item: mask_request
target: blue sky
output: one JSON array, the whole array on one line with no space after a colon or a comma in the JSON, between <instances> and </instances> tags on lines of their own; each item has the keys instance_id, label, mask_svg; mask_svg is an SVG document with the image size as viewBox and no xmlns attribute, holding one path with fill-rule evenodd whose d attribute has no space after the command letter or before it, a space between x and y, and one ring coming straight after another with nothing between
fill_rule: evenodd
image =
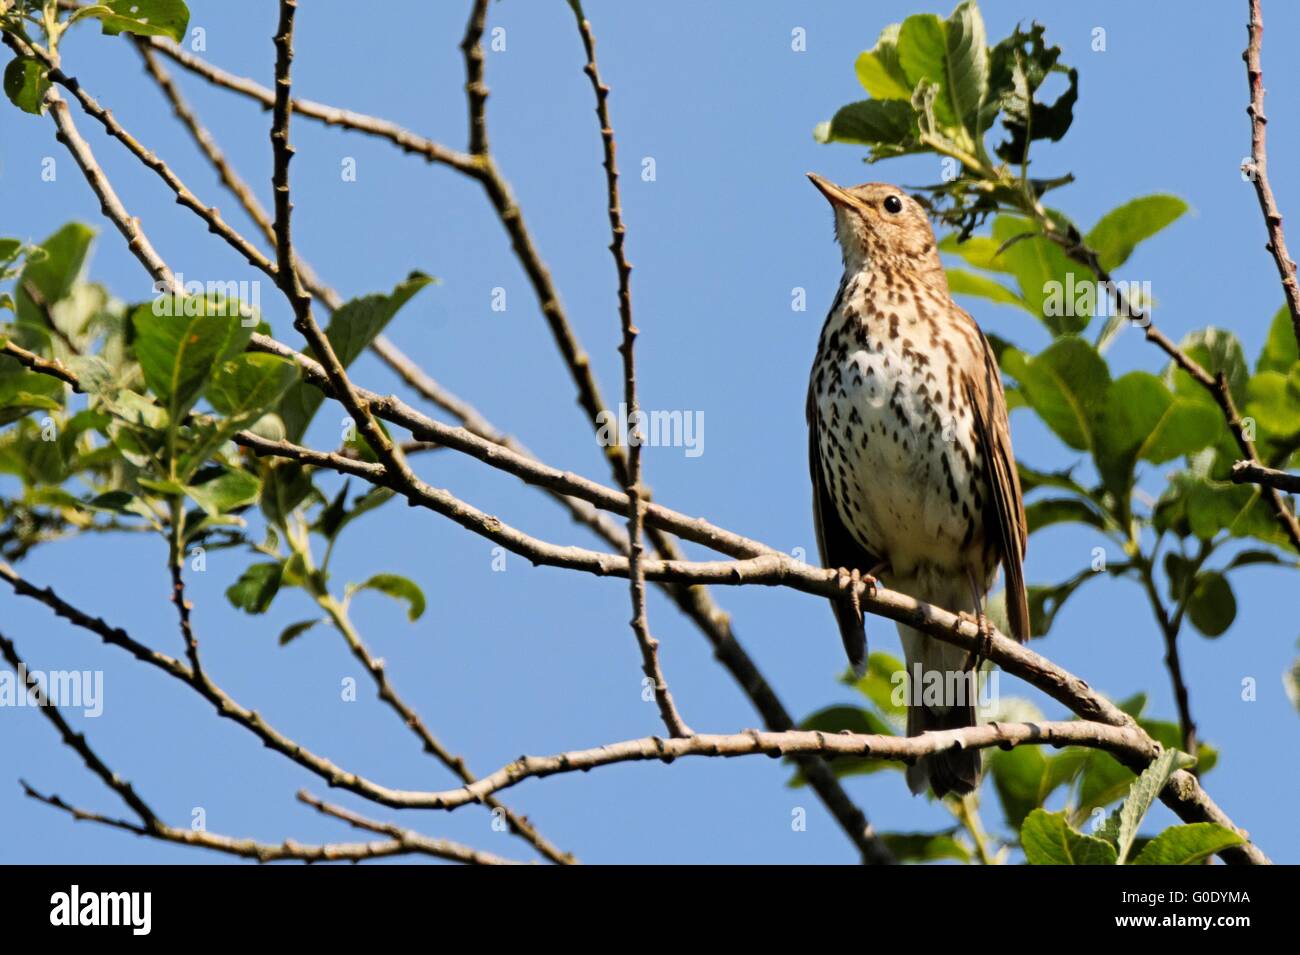
<instances>
[{"instance_id":1,"label":"blue sky","mask_svg":"<svg viewBox=\"0 0 1300 955\"><path fill-rule=\"evenodd\" d=\"M588 3L619 142L644 406L703 414L704 454L648 448L644 474L659 501L786 550L813 552L802 403L815 340L840 273L825 203L802 176L810 168L839 181L936 182L938 161L917 157L865 168L858 148L814 144L812 126L861 93L852 62L885 25L926 7L908 3ZM984 4L990 38L1038 15L1081 76L1075 124L1063 142L1040 149L1038 170L1077 176L1054 201L1083 226L1135 195L1173 191L1194 210L1132 257L1124 276L1153 282L1157 321L1173 338L1210 323L1233 329L1254 357L1281 296L1252 190L1237 170L1247 152L1244 3L1050 5L1006 1ZM494 573L491 544L437 517L393 504L347 531L336 560L335 583L400 571L423 586L430 608L416 625L384 597L359 595L354 619L400 690L448 746L484 773L519 755L584 747L661 731L653 704L643 702L625 583L532 567L516 556ZM388 289L415 268L440 277L401 313L390 335L435 376L551 463L607 482L608 474L520 267L477 185L373 140L294 119L296 234L302 254L346 297ZM352 840L353 832L295 803L298 787L366 808L269 752L186 689L54 618L42 605L1 594L0 626L35 668L104 670L105 714L78 722L107 761L178 826L202 806L210 830L268 840ZM618 326L597 130L579 40L564 2L492 3L489 26L505 28L506 50L487 54L490 137L610 401L619 395ZM786 789L782 763L756 758L628 765L526 783L504 795L552 840L589 862L854 862L855 851L809 791ZM236 697L315 751L392 787L449 787L453 781L375 699L339 637L321 627L283 650L274 637L313 609L302 593L284 592L265 618L237 613L222 595L249 559L220 551L189 582L208 670ZM1300 862L1300 824L1282 794L1300 786L1295 754L1300 725L1279 680L1296 651L1292 569L1251 568L1234 576L1240 614L1223 638L1183 637L1184 661L1201 736L1222 749L1206 788L1276 861ZM354 3L307 4L299 13L295 89L300 96L381 115L461 149L466 136L460 42L466 3L391 3L383 18L359 19ZM16 777L82 805L118 813L120 806L32 710L0 709L0 862L201 862L220 858L80 824L22 797ZM149 297L149 279L111 228L48 121L0 109L0 233L38 240L72 218L101 227L90 275L129 301ZM156 647L180 654L161 541L138 535L61 543L37 550L20 570ZM1174 716L1160 638L1137 585L1106 580L1078 593L1037 649L1116 698L1147 690L1153 715ZM796 715L852 696L839 684L843 653L827 606L790 590L717 589L740 639ZM84 27L64 44L64 67L237 226L253 233L165 107L130 48ZM123 199L169 264L189 277L257 277L89 119L76 117ZM759 724L752 708L675 607L652 592L649 615L676 700L696 730L728 732ZM1264 60L1274 187L1283 211L1300 209L1295 159L1300 147L1300 66L1283 44L1300 29L1300 10L1267 3ZM449 451L420 461L425 477L541 538L591 544L544 495ZM205 28L209 60L270 85L274 5L194 0L191 25ZM269 116L251 103L180 74L182 88L237 166L269 202ZM909 795L898 773L852 778L846 786L879 829L910 832L949 824L942 808ZM1033 537L1026 570L1030 582L1058 581L1087 565L1096 540L1084 530L1056 527ZM528 849L475 808L400 817L415 828L521 858ZM1038 467L1069 465L1074 457L1022 411L1012 424L1017 455ZM977 301L964 303L987 329L1035 350L1048 336L1022 312ZM1129 331L1108 353L1114 369L1163 368L1156 350ZM372 356L361 358L355 378L382 393L402 387ZM262 304L278 336L298 345L287 311L267 287ZM869 620L873 648L899 652L892 622ZM338 408L327 408L311 437L331 445ZM1063 709L1006 677L1001 691L1034 697L1053 716ZM1001 814L987 785L984 820L997 827ZM339 700L345 677L362 685L358 702ZM57 180L40 181L42 157L57 157ZM808 311L791 311L792 288L807 288ZM1257 679L1258 700L1241 701L1243 678ZM791 831L791 812L808 809L807 831ZM791 51L793 28L806 29L807 52ZM491 310L492 289L505 288L507 310ZM1094 27L1106 30L1105 52L1090 49ZM654 158L655 181L638 176L644 157ZM339 175L346 158L356 160L356 182ZM1147 828L1173 819L1158 806Z\"/></svg>"}]
</instances>

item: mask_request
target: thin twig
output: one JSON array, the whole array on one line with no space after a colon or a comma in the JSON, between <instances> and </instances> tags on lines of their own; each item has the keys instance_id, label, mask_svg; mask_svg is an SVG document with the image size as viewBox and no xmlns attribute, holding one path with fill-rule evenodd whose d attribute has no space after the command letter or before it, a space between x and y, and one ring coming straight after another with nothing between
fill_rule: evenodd
<instances>
[{"instance_id":1,"label":"thin twig","mask_svg":"<svg viewBox=\"0 0 1300 955\"><path fill-rule=\"evenodd\" d=\"M153 831L161 825L155 812L138 794L130 782L120 777L110 769L91 747L84 734L74 732L62 715L58 707L50 704L48 700L40 699L38 709L41 713L58 731L64 743L78 755L89 770L95 775L127 805L138 818L144 830ZM13 668L16 674L30 672L19 655L15 644L0 632L0 654ZM19 692L28 693L28 686L19 686Z\"/></svg>"},{"instance_id":2,"label":"thin twig","mask_svg":"<svg viewBox=\"0 0 1300 955\"><path fill-rule=\"evenodd\" d=\"M276 240L276 281L294 311L294 326L307 340L335 389L335 397L344 405L367 444L371 447L387 472L403 485L418 483L400 451L377 424L368 406L362 404L328 338L322 331L312 315L312 296L304 289L295 264L291 228L292 202L289 181L289 165L295 151L289 140L289 125L291 113L291 65L293 54L293 29L298 0L280 0L279 22L274 39L276 52L273 118L270 136L273 152L274 229Z\"/></svg>"},{"instance_id":3,"label":"thin twig","mask_svg":"<svg viewBox=\"0 0 1300 955\"><path fill-rule=\"evenodd\" d=\"M570 0L587 59L584 69L593 87L603 149L603 163L606 175L607 201L612 240L609 247L616 267L618 286L617 293L622 339L619 349L622 356L624 380L624 402L629 418L629 428L627 480L624 486L628 497L628 546L630 591L633 615L630 624L641 651L643 672L652 685L661 718L672 736L690 736L690 730L679 713L663 673L658 650L659 642L650 631L646 602L645 581L641 565L644 553L642 538L645 505L642 495L642 440L634 349L638 329L633 323L630 287L631 266L625 254L626 229L622 218L614 133L608 111L609 88L601 79L596 61L594 34L578 0ZM478 49L480 80L482 51Z\"/></svg>"},{"instance_id":4,"label":"thin twig","mask_svg":"<svg viewBox=\"0 0 1300 955\"><path fill-rule=\"evenodd\" d=\"M421 156L428 161L447 166L467 174L473 174L478 166L475 157L449 148L413 133L394 123L372 116L300 99L291 99L291 107L295 113L321 122L328 126L334 126L389 140L405 152ZM219 68L185 50L169 40L157 37L143 38L154 50L162 53L180 65L218 86L255 100L268 110L274 106L275 95L272 90L250 79L240 77Z\"/></svg>"},{"instance_id":5,"label":"thin twig","mask_svg":"<svg viewBox=\"0 0 1300 955\"><path fill-rule=\"evenodd\" d=\"M1247 68L1249 103L1246 110L1251 120L1251 157L1246 170L1254 186L1269 238L1266 247L1274 259L1282 285L1296 340L1300 344L1300 285L1297 281L1295 261L1289 255L1282 226L1283 218L1274 196L1268 176L1266 141L1267 118L1264 112L1265 89L1263 85L1261 57L1263 25L1260 0L1248 0L1249 9L1248 32L1248 45L1242 56Z\"/></svg>"},{"instance_id":6,"label":"thin twig","mask_svg":"<svg viewBox=\"0 0 1300 955\"><path fill-rule=\"evenodd\" d=\"M1148 595L1165 643L1165 664L1170 676L1179 717L1183 751L1193 754L1197 752L1197 728L1191 714L1190 695L1184 675L1177 641L1181 627L1181 615L1176 620L1171 617L1160 596L1149 565L1144 565L1141 569L1142 581Z\"/></svg>"},{"instance_id":7,"label":"thin twig","mask_svg":"<svg viewBox=\"0 0 1300 955\"><path fill-rule=\"evenodd\" d=\"M373 656L342 606L327 594L319 601L344 639L354 657L374 681L379 698L396 713L421 743L426 753L431 754L469 786L477 780L463 758L451 752L428 728L419 715L394 689L389 679L384 661ZM494 798L484 800L485 807L501 814L511 832L529 842L545 857L558 864L575 864L577 860L571 853L564 852L544 838L526 818ZM395 834L391 829L383 829L387 834Z\"/></svg>"},{"instance_id":8,"label":"thin twig","mask_svg":"<svg viewBox=\"0 0 1300 955\"><path fill-rule=\"evenodd\" d=\"M100 123L109 134L120 142L147 167L163 179L175 194L177 203L189 209L203 219L209 231L220 236L253 266L272 275L276 268L255 246L225 222L216 208L205 205L180 179L164 160L141 143L120 124L111 113L90 96L76 79L67 75L49 59L13 35L5 33L4 40L17 54L42 58L50 68L48 74L51 81L67 89L78 101L84 111Z\"/></svg>"},{"instance_id":9,"label":"thin twig","mask_svg":"<svg viewBox=\"0 0 1300 955\"><path fill-rule=\"evenodd\" d=\"M287 839L278 844L261 843L251 839L241 839L205 831L174 827L160 823L151 828L68 804L57 795L42 793L24 781L20 781L26 796L71 815L76 821L87 821L162 841L211 850L264 863L280 861L297 861L307 863L334 862L359 862L396 856L420 854L468 864L485 865L518 864L513 861L446 840L432 838L394 826L403 836L382 842L354 843L306 844Z\"/></svg>"}]
</instances>

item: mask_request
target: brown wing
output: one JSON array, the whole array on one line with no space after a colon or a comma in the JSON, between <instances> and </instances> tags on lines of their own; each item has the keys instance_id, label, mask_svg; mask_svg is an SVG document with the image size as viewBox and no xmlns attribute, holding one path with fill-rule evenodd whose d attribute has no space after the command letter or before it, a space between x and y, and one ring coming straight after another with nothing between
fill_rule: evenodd
<instances>
[{"instance_id":1,"label":"brown wing","mask_svg":"<svg viewBox=\"0 0 1300 955\"><path fill-rule=\"evenodd\" d=\"M841 521L823 474L818 444L819 416L810 386L807 404L807 417L809 428L809 460L813 494L814 525L822 564L828 568L858 569L865 575L879 566L880 560L860 545ZM844 647L855 673L860 674L866 669L867 645L862 613L847 599L831 601Z\"/></svg>"},{"instance_id":2,"label":"brown wing","mask_svg":"<svg viewBox=\"0 0 1300 955\"><path fill-rule=\"evenodd\" d=\"M1010 438L1008 415L999 369L989 343L981 332L979 336L983 354L983 369L967 385L969 403L974 410L975 425L980 445L984 448L991 499L985 510L985 527L991 530L998 545L1006 582L1006 605L1011 635L1022 642L1030 637L1030 622L1023 568L1028 534L1022 494Z\"/></svg>"}]
</instances>

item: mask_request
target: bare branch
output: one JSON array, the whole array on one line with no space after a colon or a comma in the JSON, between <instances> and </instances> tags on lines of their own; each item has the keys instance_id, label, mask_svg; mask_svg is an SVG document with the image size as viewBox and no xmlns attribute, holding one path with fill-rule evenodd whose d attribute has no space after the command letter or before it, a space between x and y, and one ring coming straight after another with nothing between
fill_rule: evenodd
<instances>
[{"instance_id":1,"label":"bare branch","mask_svg":"<svg viewBox=\"0 0 1300 955\"><path fill-rule=\"evenodd\" d=\"M1251 158L1247 171L1254 186L1269 238L1266 247L1274 259L1282 285L1296 340L1300 344L1300 285L1297 281L1295 261L1289 256L1282 224L1283 218L1274 196L1268 176L1268 165L1266 145L1266 125L1268 121L1265 115L1261 57L1263 25L1260 0L1249 0L1248 45L1242 56L1246 64L1249 93L1247 112L1251 120Z\"/></svg>"},{"instance_id":2,"label":"bare branch","mask_svg":"<svg viewBox=\"0 0 1300 955\"><path fill-rule=\"evenodd\" d=\"M265 863L278 861L323 862L358 862L403 855L421 854L463 863L482 865L518 864L513 861L446 840L432 838L395 826L389 827L403 835L388 841L361 843L302 844L288 839L279 844L262 843L249 839L240 839L214 833L175 827L160 823L151 829L134 823L70 805L56 795L42 793L25 782L21 782L25 795L68 814L78 821L88 821L166 842L212 850Z\"/></svg>"},{"instance_id":3,"label":"bare branch","mask_svg":"<svg viewBox=\"0 0 1300 955\"><path fill-rule=\"evenodd\" d=\"M528 779L579 771L622 762L655 760L668 763L682 757L697 756L729 758L759 754L778 757L815 753L824 755L910 762L947 749L1013 748L1019 745L1083 746L1107 750L1129 761L1148 762L1160 752L1160 747L1136 727L1118 727L1087 721L1031 723L990 723L953 730L930 732L914 737L808 731L766 733L753 730L730 735L702 734L672 739L646 737L544 757L524 756L464 788L423 795L432 807L450 810L471 803Z\"/></svg>"},{"instance_id":4,"label":"bare branch","mask_svg":"<svg viewBox=\"0 0 1300 955\"><path fill-rule=\"evenodd\" d=\"M628 548L630 589L633 614L631 625L641 651L643 671L652 684L661 718L672 736L690 736L690 730L678 711L664 676L658 653L659 642L650 632L646 603L645 580L641 565L644 552L642 537L644 515L640 410L637 392L634 346L638 330L633 322L630 283L631 266L627 260L625 250L626 229L622 218L614 134L608 113L609 87L601 80L596 61L594 34L578 0L570 0L587 58L584 70L592 83L601 135L612 241L609 247L615 263L618 282L618 305L622 334L619 350L623 358L624 402L631 422L625 488L628 500ZM482 52L475 42L474 47L481 84Z\"/></svg>"},{"instance_id":5,"label":"bare branch","mask_svg":"<svg viewBox=\"0 0 1300 955\"><path fill-rule=\"evenodd\" d=\"M430 731L414 708L398 695L390 682L384 661L374 657L342 608L331 598L327 598L324 606L354 657L375 683L379 698L395 712L421 743L425 752L435 757L468 785L477 781L463 758L453 753ZM564 852L544 838L528 820L491 796L484 800L485 807L500 813L512 833L526 840L548 859L559 864L575 864L577 860L571 853ZM394 826L374 830L393 835L402 830ZM323 804L309 803L321 809Z\"/></svg>"},{"instance_id":6,"label":"bare branch","mask_svg":"<svg viewBox=\"0 0 1300 955\"><path fill-rule=\"evenodd\" d=\"M291 99L290 104L295 113L321 122L328 126L334 126L385 139L393 143L405 152L418 155L430 162L444 165L469 175L477 174L477 162L475 157L448 148L411 132L394 123L379 118L302 99ZM190 53L169 40L157 37L148 37L141 40L180 65L216 85L255 100L268 110L274 106L275 95L272 90L253 81L227 72Z\"/></svg>"},{"instance_id":7,"label":"bare branch","mask_svg":"<svg viewBox=\"0 0 1300 955\"><path fill-rule=\"evenodd\" d=\"M38 56L49 66L49 78L69 91L78 101L84 111L100 123L109 134L120 142L148 168L154 171L175 194L177 203L191 210L204 220L210 231L224 239L252 265L274 277L275 267L260 251L222 219L217 209L206 205L191 191L159 156L146 148L119 124L111 112L103 107L85 91L76 79L68 76L50 60L11 34L6 33L3 40L19 55Z\"/></svg>"},{"instance_id":8,"label":"bare branch","mask_svg":"<svg viewBox=\"0 0 1300 955\"><path fill-rule=\"evenodd\" d=\"M74 732L56 706L48 705L50 701L41 699L37 708L56 729L67 746L78 754L88 769L95 775L127 805L138 818L144 831L152 831L161 825L157 816L150 806L136 793L131 783L115 774L92 749L84 734ZM12 641L0 633L0 654L14 669L15 673L22 674L29 672ZM24 681L18 692L29 692Z\"/></svg>"},{"instance_id":9,"label":"bare branch","mask_svg":"<svg viewBox=\"0 0 1300 955\"><path fill-rule=\"evenodd\" d=\"M388 472L403 485L418 483L401 452L379 427L367 406L362 405L330 341L317 324L312 314L312 298L303 286L295 266L291 229L292 203L289 182L289 165L295 151L289 141L293 26L298 0L280 0L279 22L274 41L276 52L275 74L276 78L272 128L270 135L273 151L274 230L276 239L276 281L295 312L294 327L307 339L335 390L335 396L349 412L362 436Z\"/></svg>"}]
</instances>

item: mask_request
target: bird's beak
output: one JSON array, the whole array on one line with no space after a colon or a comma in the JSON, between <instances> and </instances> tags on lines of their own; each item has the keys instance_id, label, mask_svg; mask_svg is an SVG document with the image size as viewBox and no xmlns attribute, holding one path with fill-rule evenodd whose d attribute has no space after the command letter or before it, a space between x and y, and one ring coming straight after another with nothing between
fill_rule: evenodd
<instances>
[{"instance_id":1,"label":"bird's beak","mask_svg":"<svg viewBox=\"0 0 1300 955\"><path fill-rule=\"evenodd\" d=\"M850 208L858 205L857 201L843 189L834 183L812 172L808 172L807 176L813 184L827 199L832 205Z\"/></svg>"}]
</instances>

